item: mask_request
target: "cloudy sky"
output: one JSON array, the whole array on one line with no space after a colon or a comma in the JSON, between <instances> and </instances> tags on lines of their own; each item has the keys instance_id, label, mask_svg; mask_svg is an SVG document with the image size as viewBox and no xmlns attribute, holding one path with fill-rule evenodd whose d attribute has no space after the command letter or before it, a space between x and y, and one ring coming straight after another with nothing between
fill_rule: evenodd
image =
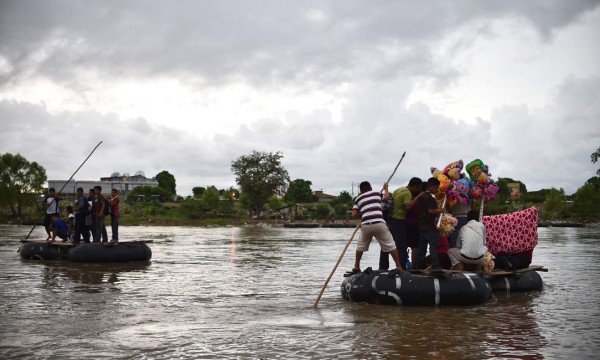
<instances>
[{"instance_id":1,"label":"cloudy sky","mask_svg":"<svg viewBox=\"0 0 600 360\"><path fill-rule=\"evenodd\" d=\"M235 187L230 162L253 151L280 152L291 179L311 180L313 189L335 195L366 179L378 187L387 179L405 150L406 156L392 181L392 187L406 183L411 176L430 177L430 167L442 167L458 159L468 162L478 157L488 165L493 179L508 177L524 182L530 191L554 187L572 195L600 167L591 163L590 156L600 145L600 2L596 0L538 1L281 1L54 1L0 0L0 153L19 153L46 168L49 179L67 179L101 140L102 144L75 177L79 180L99 179L114 172L133 174L140 170L150 177L165 169L175 176L179 195L189 195L193 186Z\"/></svg>"}]
</instances>

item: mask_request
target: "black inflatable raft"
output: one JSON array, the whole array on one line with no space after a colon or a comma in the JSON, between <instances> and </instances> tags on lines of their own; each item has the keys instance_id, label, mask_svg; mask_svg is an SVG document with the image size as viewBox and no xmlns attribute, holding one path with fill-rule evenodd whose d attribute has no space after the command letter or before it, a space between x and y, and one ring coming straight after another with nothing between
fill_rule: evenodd
<instances>
[{"instance_id":1,"label":"black inflatable raft","mask_svg":"<svg viewBox=\"0 0 600 360\"><path fill-rule=\"evenodd\" d=\"M103 243L92 243L82 244L74 247L69 251L68 258L70 261L79 262L120 262L143 261L148 261L152 258L152 253L149 247L143 242L120 242L115 244Z\"/></svg>"},{"instance_id":2,"label":"black inflatable raft","mask_svg":"<svg viewBox=\"0 0 600 360\"><path fill-rule=\"evenodd\" d=\"M486 302L493 296L490 286L482 275L473 273L453 272L445 271L434 275L425 273L413 273L406 271L400 273L368 269L363 272L347 277L341 285L341 293L343 298L351 301L390 305L415 306L478 305Z\"/></svg>"},{"instance_id":3,"label":"black inflatable raft","mask_svg":"<svg viewBox=\"0 0 600 360\"><path fill-rule=\"evenodd\" d=\"M145 241L121 242L113 244L109 243L82 243L78 245L71 244L67 242L58 242L48 243L44 241L23 241L18 252L23 259L40 260L59 260L64 259L76 262L97 263L119 262L148 261L152 258L152 252Z\"/></svg>"},{"instance_id":4,"label":"black inflatable raft","mask_svg":"<svg viewBox=\"0 0 600 360\"><path fill-rule=\"evenodd\" d=\"M488 281L493 292L513 292L536 291L542 290L543 286L542 278L538 272L539 271L529 270L533 268L530 268L518 271L504 275L485 276L486 280Z\"/></svg>"},{"instance_id":5,"label":"black inflatable raft","mask_svg":"<svg viewBox=\"0 0 600 360\"><path fill-rule=\"evenodd\" d=\"M66 243L58 242L52 243L48 243L45 241L27 241L22 243L18 251L20 255L23 259L34 260L58 260L67 258L69 250L73 245Z\"/></svg>"}]
</instances>

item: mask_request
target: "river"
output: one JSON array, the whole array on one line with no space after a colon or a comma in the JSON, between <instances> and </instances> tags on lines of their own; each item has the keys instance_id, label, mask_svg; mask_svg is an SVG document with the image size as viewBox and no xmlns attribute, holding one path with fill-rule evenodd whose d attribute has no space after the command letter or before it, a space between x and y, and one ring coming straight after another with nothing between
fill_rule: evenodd
<instances>
[{"instance_id":1,"label":"river","mask_svg":"<svg viewBox=\"0 0 600 360\"><path fill-rule=\"evenodd\" d=\"M541 273L545 286L542 292L497 294L485 305L466 307L393 307L349 302L341 298L339 289L345 271L352 267L356 240L349 249L325 291L316 310L311 307L354 229L290 229L275 227L120 227L121 240L152 240L153 259L150 264L120 265L78 264L60 261L30 261L21 259L16 251L31 227L0 226L0 358L61 359L65 358L173 359L325 359L393 359L404 358L427 359L582 359L600 358L600 281L600 228L539 228L539 243L534 252L534 264L544 265L550 271ZM375 243L362 259L363 268L377 265L379 246ZM36 228L30 238L44 239L43 229Z\"/></svg>"}]
</instances>

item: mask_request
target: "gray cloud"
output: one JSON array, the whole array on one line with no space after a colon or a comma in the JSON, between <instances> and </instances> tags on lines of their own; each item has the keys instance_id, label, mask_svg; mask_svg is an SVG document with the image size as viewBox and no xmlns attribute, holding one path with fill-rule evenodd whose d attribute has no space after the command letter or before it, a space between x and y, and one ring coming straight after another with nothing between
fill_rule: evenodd
<instances>
[{"instance_id":1,"label":"gray cloud","mask_svg":"<svg viewBox=\"0 0 600 360\"><path fill-rule=\"evenodd\" d=\"M116 171L133 173L142 169L149 177L165 169L176 176L179 192L187 195L193 186L234 186L230 162L252 150L282 152L290 177L312 180L313 186L335 194L366 178L377 185L386 180L404 150L408 153L392 183L398 186L413 176L429 177L429 166L442 167L460 158L467 162L477 157L487 162L494 177L511 177L525 182L530 189L555 186L572 193L596 172L588 157L599 146L599 74L585 78L573 76L560 81L549 104L535 109L526 103L505 105L500 98L491 118L470 123L436 114L423 103L405 106L414 89L414 79L427 78L436 90L446 87L469 70L435 60L432 45L462 26L471 25L492 41L495 33L487 30L496 19L516 19L536 30L543 42L551 43L555 35L598 7L598 1L549 2L545 1L457 2L384 1L372 3L357 1L305 1L123 2L37 1L0 1L0 93L27 87L40 78L73 92L82 110L58 110L25 101L18 94L0 101L0 152L21 153L31 161L41 162L52 179L67 178L100 140L105 142L76 177L94 179ZM173 78L199 93L241 83L257 90L303 95L312 93L339 94L341 113L335 115L326 103L307 109L274 110L252 115L239 114L238 124L231 133L197 133L169 125L172 119L151 120L149 114L124 115L94 108L96 80L105 82L108 89L121 79L141 80ZM460 55L470 49L473 39L466 37L455 41L448 55Z\"/></svg>"},{"instance_id":2,"label":"gray cloud","mask_svg":"<svg viewBox=\"0 0 600 360\"><path fill-rule=\"evenodd\" d=\"M549 5L545 0L523 2L519 1L487 2L460 1L448 3L381 2L370 4L358 1L331 2L315 1L289 2L273 1L251 2L244 1L186 2L100 2L93 5L78 1L3 1L0 13L0 49L12 69L4 78L4 82L25 81L33 74L40 74L72 87L86 88L84 81L77 78L77 72L95 70L108 77L169 75L196 77L218 84L242 77L255 86L278 85L291 82L297 85L310 80L326 87L333 82L343 82L361 76L366 78L389 75L390 71L406 68L425 73L438 71L427 67L427 54L421 42L440 37L449 30L472 20L513 16L527 20L543 35L550 36L555 29L565 26L582 14L599 5L596 1L573 1Z\"/></svg>"}]
</instances>

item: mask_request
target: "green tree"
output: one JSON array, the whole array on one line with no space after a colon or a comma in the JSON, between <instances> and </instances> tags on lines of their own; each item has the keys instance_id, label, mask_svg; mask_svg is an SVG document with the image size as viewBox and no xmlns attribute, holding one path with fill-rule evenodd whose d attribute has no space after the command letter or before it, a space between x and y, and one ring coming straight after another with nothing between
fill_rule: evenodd
<instances>
[{"instance_id":1,"label":"green tree","mask_svg":"<svg viewBox=\"0 0 600 360\"><path fill-rule=\"evenodd\" d=\"M174 176L167 171L165 170L157 174L155 178L158 182L160 188L164 189L170 193L172 195L176 195L176 181Z\"/></svg>"},{"instance_id":2,"label":"green tree","mask_svg":"<svg viewBox=\"0 0 600 360\"><path fill-rule=\"evenodd\" d=\"M600 220L600 208L598 205L600 202L600 177L594 177L589 179L583 187L579 188L575 194L572 209L573 214L577 217L584 220L591 220L596 221Z\"/></svg>"},{"instance_id":3,"label":"green tree","mask_svg":"<svg viewBox=\"0 0 600 360\"><path fill-rule=\"evenodd\" d=\"M283 207L285 204L283 200L276 196L272 196L267 200L267 204L270 210L274 210Z\"/></svg>"},{"instance_id":4,"label":"green tree","mask_svg":"<svg viewBox=\"0 0 600 360\"><path fill-rule=\"evenodd\" d=\"M202 201L204 205L206 208L215 212L218 211L219 207L219 193L209 187L203 194L202 197Z\"/></svg>"},{"instance_id":5,"label":"green tree","mask_svg":"<svg viewBox=\"0 0 600 360\"><path fill-rule=\"evenodd\" d=\"M247 193L242 193L244 192L240 193L239 198L241 208L247 210L251 210L253 206L253 204L250 197Z\"/></svg>"},{"instance_id":6,"label":"green tree","mask_svg":"<svg viewBox=\"0 0 600 360\"><path fill-rule=\"evenodd\" d=\"M144 202L151 202L156 201L163 202L168 201L172 199L172 195L166 190L160 187L146 186L137 186L128 193L127 200L129 202L135 202L141 200Z\"/></svg>"},{"instance_id":7,"label":"green tree","mask_svg":"<svg viewBox=\"0 0 600 360\"><path fill-rule=\"evenodd\" d=\"M305 203L314 202L314 197L315 197L311 188L312 182L307 180L297 179L292 181L289 185L286 194L285 192L284 200L289 203Z\"/></svg>"},{"instance_id":8,"label":"green tree","mask_svg":"<svg viewBox=\"0 0 600 360\"><path fill-rule=\"evenodd\" d=\"M315 208L315 218L320 219L328 219L330 216L332 212L330 205L326 204L317 204Z\"/></svg>"},{"instance_id":9,"label":"green tree","mask_svg":"<svg viewBox=\"0 0 600 360\"><path fill-rule=\"evenodd\" d=\"M221 211L228 212L232 212L234 209L234 199L236 195L234 191L230 188L230 190L227 190L223 191L223 199L220 203L220 207Z\"/></svg>"},{"instance_id":10,"label":"green tree","mask_svg":"<svg viewBox=\"0 0 600 360\"><path fill-rule=\"evenodd\" d=\"M198 197L202 196L202 195L206 190L206 188L202 187L194 187L193 186L192 191L194 197Z\"/></svg>"},{"instance_id":11,"label":"green tree","mask_svg":"<svg viewBox=\"0 0 600 360\"><path fill-rule=\"evenodd\" d=\"M236 182L240 187L241 193L246 195L253 210L260 214L270 196L275 195L283 195L290 180L287 170L282 165L280 160L284 157L280 152L274 153L270 153L253 151L251 154L242 156L236 160L232 162L231 169L236 176Z\"/></svg>"},{"instance_id":12,"label":"green tree","mask_svg":"<svg viewBox=\"0 0 600 360\"><path fill-rule=\"evenodd\" d=\"M336 199L337 199L339 203L351 204L354 202L350 193L346 191L342 191L338 196Z\"/></svg>"},{"instance_id":13,"label":"green tree","mask_svg":"<svg viewBox=\"0 0 600 360\"><path fill-rule=\"evenodd\" d=\"M47 179L46 172L44 168L36 162L30 162L25 158L19 154L3 153L0 158L0 205L10 207L13 217L21 217L23 206L36 203L35 194L43 192L43 186Z\"/></svg>"},{"instance_id":14,"label":"green tree","mask_svg":"<svg viewBox=\"0 0 600 360\"><path fill-rule=\"evenodd\" d=\"M543 204L543 208L542 217L545 219L555 219L563 216L564 212L566 208L566 198L564 190L562 189L551 188L548 193Z\"/></svg>"},{"instance_id":15,"label":"green tree","mask_svg":"<svg viewBox=\"0 0 600 360\"><path fill-rule=\"evenodd\" d=\"M346 216L347 211L351 210L353 204L353 200L350 194L346 191L342 191L340 194L331 201L331 205L334 209L336 216L342 217L342 218Z\"/></svg>"},{"instance_id":16,"label":"green tree","mask_svg":"<svg viewBox=\"0 0 600 360\"><path fill-rule=\"evenodd\" d=\"M595 164L600 158L600 146L591 156L591 162ZM599 167L596 174L600 176L600 169Z\"/></svg>"}]
</instances>

